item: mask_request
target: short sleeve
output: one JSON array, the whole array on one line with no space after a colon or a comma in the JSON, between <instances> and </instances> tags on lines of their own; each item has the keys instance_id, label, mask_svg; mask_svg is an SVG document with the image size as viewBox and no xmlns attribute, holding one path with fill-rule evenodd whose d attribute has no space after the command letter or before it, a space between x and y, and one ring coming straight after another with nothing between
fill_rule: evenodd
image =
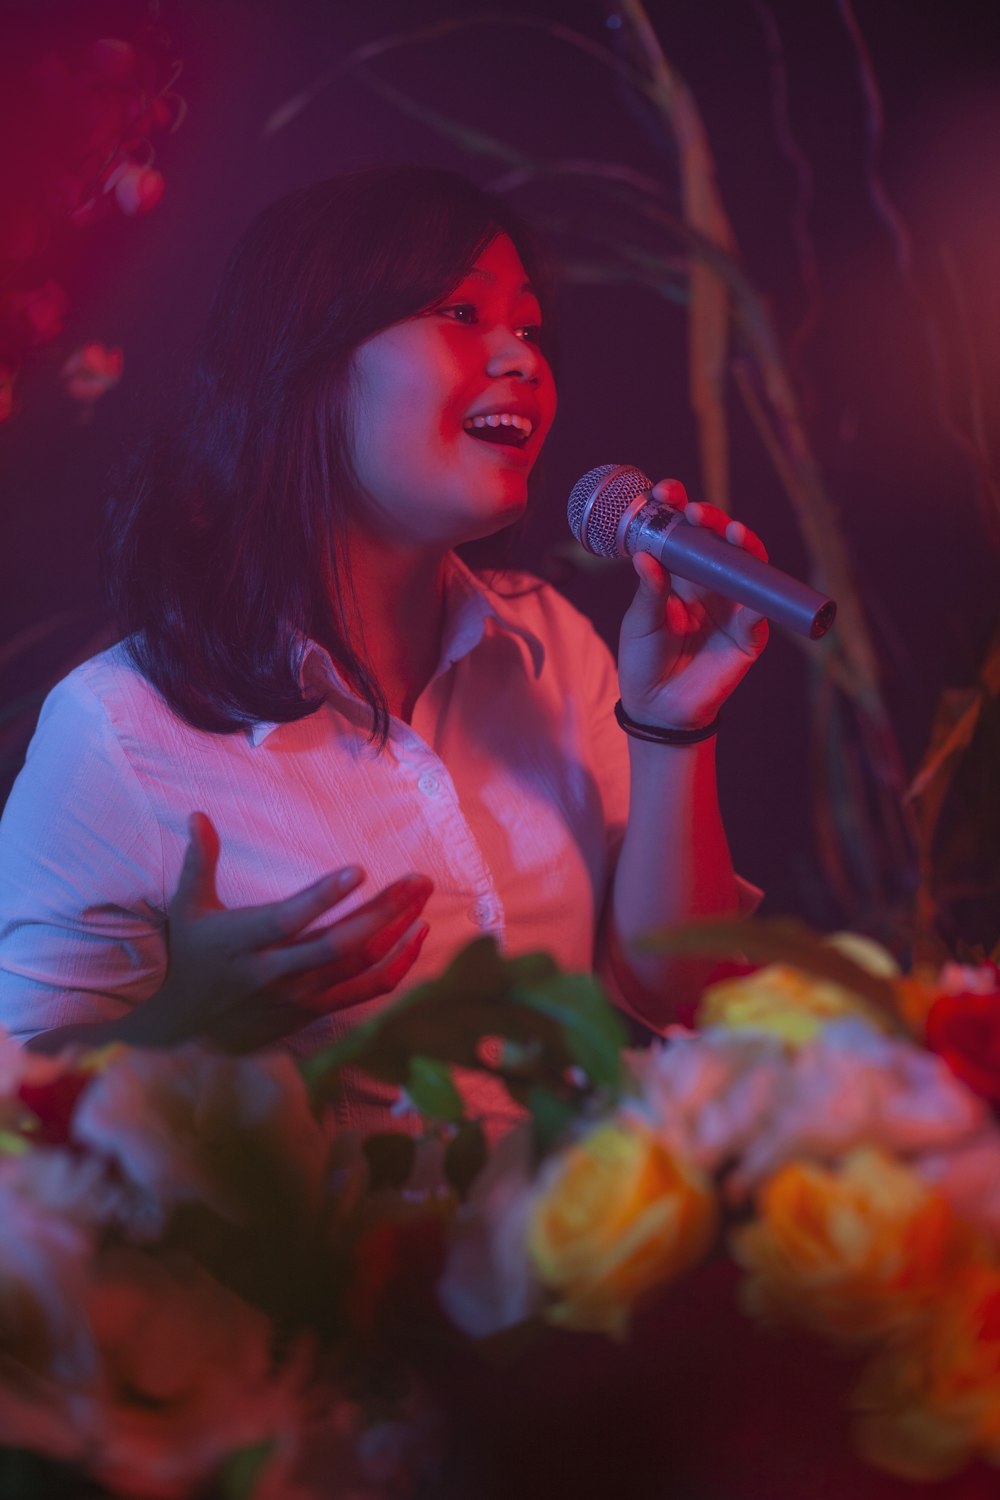
<instances>
[{"instance_id":1,"label":"short sleeve","mask_svg":"<svg viewBox=\"0 0 1000 1500\"><path fill-rule=\"evenodd\" d=\"M166 967L163 865L158 825L104 707L80 668L52 691L45 702L23 769L14 786L0 824L0 1025L23 1040L60 1025L115 1019L159 987Z\"/></svg>"},{"instance_id":2,"label":"short sleeve","mask_svg":"<svg viewBox=\"0 0 1000 1500\"><path fill-rule=\"evenodd\" d=\"M547 585L541 590L549 647L558 649L558 670L564 692L578 707L577 729L586 768L599 790L607 848L613 860L622 839L628 818L630 775L627 745L614 717L614 707L619 695L617 670L613 654L590 620L555 589Z\"/></svg>"}]
</instances>

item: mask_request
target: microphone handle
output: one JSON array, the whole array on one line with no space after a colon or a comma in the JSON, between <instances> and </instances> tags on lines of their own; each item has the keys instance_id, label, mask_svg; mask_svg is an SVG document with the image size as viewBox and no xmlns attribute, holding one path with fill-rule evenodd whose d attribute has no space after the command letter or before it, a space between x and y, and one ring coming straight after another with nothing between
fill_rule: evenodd
<instances>
[{"instance_id":1,"label":"microphone handle","mask_svg":"<svg viewBox=\"0 0 1000 1500\"><path fill-rule=\"evenodd\" d=\"M779 625L812 639L821 638L832 626L836 613L835 601L722 538L718 533L685 522L681 511L660 502L648 502L636 510L624 532L624 549L630 556L639 550L653 555L670 572L749 607Z\"/></svg>"}]
</instances>

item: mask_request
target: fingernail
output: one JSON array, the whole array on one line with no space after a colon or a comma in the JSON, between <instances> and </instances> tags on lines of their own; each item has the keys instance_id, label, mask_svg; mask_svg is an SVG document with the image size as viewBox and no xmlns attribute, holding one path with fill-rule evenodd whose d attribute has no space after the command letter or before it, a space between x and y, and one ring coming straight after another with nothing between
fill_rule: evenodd
<instances>
[{"instance_id":1,"label":"fingernail","mask_svg":"<svg viewBox=\"0 0 1000 1500\"><path fill-rule=\"evenodd\" d=\"M355 884L362 878L363 872L360 866L352 865L342 869L336 873L336 880L339 887L346 887Z\"/></svg>"}]
</instances>

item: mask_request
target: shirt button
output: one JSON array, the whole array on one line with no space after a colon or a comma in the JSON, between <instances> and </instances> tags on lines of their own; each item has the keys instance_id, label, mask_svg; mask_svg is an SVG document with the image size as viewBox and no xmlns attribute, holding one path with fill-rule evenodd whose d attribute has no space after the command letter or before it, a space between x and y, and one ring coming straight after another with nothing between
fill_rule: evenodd
<instances>
[{"instance_id":1,"label":"shirt button","mask_svg":"<svg viewBox=\"0 0 1000 1500\"><path fill-rule=\"evenodd\" d=\"M481 927L489 926L494 917L493 903L487 898L482 898L475 903L469 911L470 920Z\"/></svg>"},{"instance_id":2,"label":"shirt button","mask_svg":"<svg viewBox=\"0 0 1000 1500\"><path fill-rule=\"evenodd\" d=\"M417 785L420 791L425 795L429 797L435 797L439 794L440 788L440 781L438 777L432 773L426 772L419 777Z\"/></svg>"}]
</instances>

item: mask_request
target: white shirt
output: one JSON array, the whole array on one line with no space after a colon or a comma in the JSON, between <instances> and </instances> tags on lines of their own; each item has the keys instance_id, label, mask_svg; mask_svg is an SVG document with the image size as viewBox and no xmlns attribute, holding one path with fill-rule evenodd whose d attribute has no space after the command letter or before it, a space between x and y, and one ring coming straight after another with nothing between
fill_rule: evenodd
<instances>
[{"instance_id":1,"label":"white shirt","mask_svg":"<svg viewBox=\"0 0 1000 1500\"><path fill-rule=\"evenodd\" d=\"M342 681L325 650L310 644L303 653L302 682L326 695L321 708L303 720L222 735L198 730L179 719L118 644L75 670L50 693L0 827L0 1023L22 1038L65 1024L116 1018L160 987L166 967L165 919L187 842L186 818L195 808L207 812L221 835L218 894L227 907L282 899L338 866L360 864L369 878L330 914L339 918L400 875L421 870L435 881L424 915L431 930L404 988L435 975L476 934L491 933L509 954L545 949L567 970L593 967L596 923L628 812L627 743L612 714L619 687L611 655L588 621L554 590L522 575L504 575L502 594L451 558L442 659L408 723L393 718L388 748L380 753L367 743L370 712ZM362 1128L384 1126L391 1093L355 1077L342 1123ZM293 1038L295 1051L314 1051L387 1003L384 998L318 1020Z\"/></svg>"}]
</instances>

